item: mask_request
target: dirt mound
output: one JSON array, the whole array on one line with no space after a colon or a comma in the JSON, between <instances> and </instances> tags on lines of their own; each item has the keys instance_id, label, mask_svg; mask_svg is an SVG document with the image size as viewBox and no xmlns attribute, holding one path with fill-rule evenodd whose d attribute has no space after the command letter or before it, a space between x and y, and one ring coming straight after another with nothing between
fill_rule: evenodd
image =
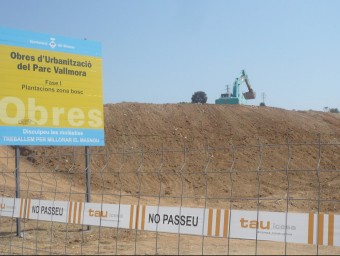
<instances>
[{"instance_id":1,"label":"dirt mound","mask_svg":"<svg viewBox=\"0 0 340 256\"><path fill-rule=\"evenodd\" d=\"M209 144L223 146L234 144L243 144L258 143L258 139L262 143L280 143L285 142L287 135L293 142L303 142L316 141L317 134L322 134L322 140L328 140L340 136L340 115L328 113L309 111L289 111L275 108L250 106L234 105L168 104L163 105L123 103L105 106L105 121L106 143L109 147L129 143L137 145L152 143L153 147L163 144L170 144L176 146L186 145L190 148Z\"/></svg>"},{"instance_id":2,"label":"dirt mound","mask_svg":"<svg viewBox=\"0 0 340 256\"><path fill-rule=\"evenodd\" d=\"M287 207L283 200L289 196L292 209L299 211L316 210L318 198L328 199L323 203L324 210L339 209L331 200L340 199L340 195L334 193L340 186L338 175L335 171L340 169L339 145L340 141L340 115L329 113L310 111L289 111L277 108L233 105L167 104L162 105L131 103L105 104L105 134L106 146L91 148L91 160L93 201L114 203L135 203L158 204L160 197L168 205L179 205L206 207L234 207L248 209L256 208L258 196L262 200L261 205L264 209L284 211ZM27 180L22 189L28 193L37 181L37 191L50 191L52 186L57 185L50 193L39 193L45 197L84 200L84 148L56 147L27 147L21 150L27 166L32 166L32 171L28 170L23 178Z\"/></svg>"},{"instance_id":3,"label":"dirt mound","mask_svg":"<svg viewBox=\"0 0 340 256\"><path fill-rule=\"evenodd\" d=\"M243 209L247 210L304 212L315 211L339 213L340 209L339 201L340 177L340 115L313 111L290 111L267 107L219 105L169 104L162 105L127 103L105 105L105 147L91 147L91 202L117 204L139 204L182 207ZM155 254L155 243L160 254L195 253L201 253L202 237L181 236L169 234L157 234L132 230L117 230L92 227L92 233L81 232L80 226L70 226L47 222L28 221L23 223L25 234L25 247L40 248L41 252L72 253L95 253L142 254ZM21 197L68 201L85 200L85 147L21 147L20 174ZM14 151L13 147L0 147L0 163L1 171L0 188L4 197L15 197ZM227 239L204 238L205 254L226 254ZM231 253L254 254L254 241L230 240ZM37 253L34 249L21 250L22 239L9 237L4 239L2 252L10 252L12 246L17 248L19 253ZM258 242L259 253L279 254L284 252L283 243ZM290 253L315 253L315 246L289 244ZM13 222L2 220L2 232L9 230L13 233ZM325 254L339 254L337 247L323 247Z\"/></svg>"}]
</instances>

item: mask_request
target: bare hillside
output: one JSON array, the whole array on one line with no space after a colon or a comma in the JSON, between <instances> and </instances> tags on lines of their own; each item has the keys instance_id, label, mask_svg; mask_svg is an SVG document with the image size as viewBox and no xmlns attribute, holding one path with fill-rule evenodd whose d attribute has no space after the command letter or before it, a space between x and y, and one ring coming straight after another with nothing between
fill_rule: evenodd
<instances>
[{"instance_id":1,"label":"bare hillside","mask_svg":"<svg viewBox=\"0 0 340 256\"><path fill-rule=\"evenodd\" d=\"M91 178L92 202L116 204L139 204L182 207L221 208L253 210L307 212L314 211L340 213L340 185L340 115L313 111L290 111L267 107L218 105L170 104L161 105L130 103L105 105L105 131L106 147L91 147ZM85 201L85 166L84 147L21 147L20 178L21 197L71 201ZM133 254L136 245L134 241L138 241L138 254L154 253L155 240L153 233L137 233L133 230L120 230L114 233L112 229L95 229L92 233L84 234L75 226L69 227L76 232L68 232L67 246L65 242L64 226L42 222L31 221L23 225L28 237L24 246L52 248L51 239L53 232L53 248L57 251L62 248L69 253L79 253L83 245L89 253L96 253L101 243L100 251L111 253L119 243L119 254ZM15 196L14 152L12 147L0 147L1 174L0 185L2 196ZM159 252L167 254L177 253L178 236L158 235ZM226 247L229 241L205 238L206 254L226 254ZM201 238L181 236L181 251L188 253L200 253ZM254 241L230 241L232 253L253 253ZM259 253L283 253L282 243L260 242ZM289 245L290 252L313 254L316 247L304 245ZM325 254L338 254L338 247L323 247ZM8 238L6 243L23 243L19 238ZM1 223L10 230L13 225L8 219ZM36 242L29 236L36 237Z\"/></svg>"},{"instance_id":2,"label":"bare hillside","mask_svg":"<svg viewBox=\"0 0 340 256\"><path fill-rule=\"evenodd\" d=\"M288 134L291 141L302 142L316 141L316 136L320 133L324 142L340 137L340 115L328 113L309 111L290 111L274 108L236 105L167 104L163 105L122 103L105 106L105 120L106 142L108 146L120 146L127 143L144 144L151 144L155 148L163 143L179 147L185 145L192 147L200 146L208 144L214 146L224 146L232 144L243 144L258 143L258 139L262 143L284 143Z\"/></svg>"},{"instance_id":3,"label":"bare hillside","mask_svg":"<svg viewBox=\"0 0 340 256\"><path fill-rule=\"evenodd\" d=\"M162 105L130 103L105 105L105 129L106 147L91 148L92 190L96 199L102 200L103 194L109 195L113 194L129 203L139 200L143 203L157 204L159 196L169 204L179 205L179 198L188 198L181 203L189 206L196 205L204 208L206 204L218 207L235 207L247 209L257 208L257 197L263 198L262 207L271 210L286 210L286 205L281 200L287 198L287 190L290 196L292 209L298 211L316 210L317 205L316 200L321 196L327 199L340 199L338 192L340 180L336 171L340 169L340 115L313 111L290 111L267 107L231 105L167 104ZM23 178L22 190L29 194L33 194L24 186L37 187L37 191L46 190L52 193L39 193L44 197L69 197L68 190L71 196L83 201L84 185L84 148L50 147L29 147L21 149L27 173ZM322 206L326 210L338 210L339 206L327 201ZM112 203L112 197L108 196L107 201Z\"/></svg>"}]
</instances>

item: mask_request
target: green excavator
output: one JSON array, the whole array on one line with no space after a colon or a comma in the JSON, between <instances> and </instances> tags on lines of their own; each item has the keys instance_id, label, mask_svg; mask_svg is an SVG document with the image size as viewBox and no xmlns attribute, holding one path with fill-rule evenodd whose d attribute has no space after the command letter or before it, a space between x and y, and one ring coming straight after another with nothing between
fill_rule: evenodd
<instances>
[{"instance_id":1,"label":"green excavator","mask_svg":"<svg viewBox=\"0 0 340 256\"><path fill-rule=\"evenodd\" d=\"M249 81L248 77L244 70L241 71L241 76L235 79L233 86L233 92L231 93L229 92L229 88L227 88L227 93L225 94L221 94L220 98L215 100L215 104L245 104L246 100L255 99L256 97L256 93L252 88ZM247 86L248 90L249 91L242 93L240 91L240 87L243 83L244 81Z\"/></svg>"}]
</instances>

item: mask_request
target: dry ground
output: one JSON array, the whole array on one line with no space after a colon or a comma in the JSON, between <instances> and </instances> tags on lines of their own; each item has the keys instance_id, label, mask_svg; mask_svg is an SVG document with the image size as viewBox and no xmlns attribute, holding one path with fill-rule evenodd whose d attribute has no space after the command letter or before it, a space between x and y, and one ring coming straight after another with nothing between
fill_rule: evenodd
<instances>
[{"instance_id":1,"label":"dry ground","mask_svg":"<svg viewBox=\"0 0 340 256\"><path fill-rule=\"evenodd\" d=\"M221 105L173 104L161 105L130 103L105 105L105 147L91 148L91 175L92 202L131 204L138 203L151 205L197 207L214 207L253 210L309 212L318 210L326 212L340 213L340 192L340 115L313 111L290 111L267 107ZM339 254L340 250L335 247L319 247L304 245L288 244L286 248L284 243L245 241L160 234L101 228L93 228L92 232L81 232L81 227L62 224L28 221L23 223L25 238L16 238L13 234L15 227L12 220L0 218L0 253L44 254L48 253L87 254L157 254L225 254L229 252L233 254L254 254L256 250L261 254L284 254L285 250L289 254L320 254ZM84 170L84 148L52 147L21 147L21 197L62 200L84 200L85 187ZM14 171L14 153L12 147L1 147L0 191L2 196L14 196L15 186ZM262 200L257 204L258 196Z\"/></svg>"}]
</instances>

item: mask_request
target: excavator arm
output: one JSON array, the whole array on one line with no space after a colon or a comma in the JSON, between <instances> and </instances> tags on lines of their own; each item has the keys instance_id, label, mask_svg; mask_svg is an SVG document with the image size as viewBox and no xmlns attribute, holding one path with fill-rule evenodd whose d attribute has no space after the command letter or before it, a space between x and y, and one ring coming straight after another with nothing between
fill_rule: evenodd
<instances>
[{"instance_id":1,"label":"excavator arm","mask_svg":"<svg viewBox=\"0 0 340 256\"><path fill-rule=\"evenodd\" d=\"M249 82L248 77L243 69L242 71L241 74L242 72L241 79L246 83L248 90L248 92L243 93L245 99L255 99L256 97L256 92L254 92Z\"/></svg>"}]
</instances>

